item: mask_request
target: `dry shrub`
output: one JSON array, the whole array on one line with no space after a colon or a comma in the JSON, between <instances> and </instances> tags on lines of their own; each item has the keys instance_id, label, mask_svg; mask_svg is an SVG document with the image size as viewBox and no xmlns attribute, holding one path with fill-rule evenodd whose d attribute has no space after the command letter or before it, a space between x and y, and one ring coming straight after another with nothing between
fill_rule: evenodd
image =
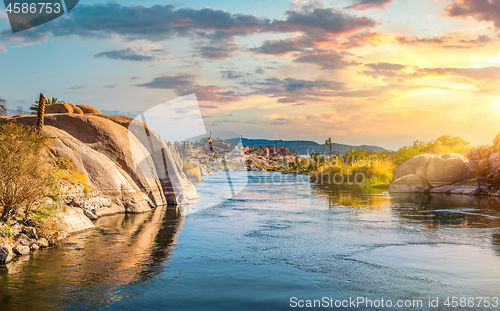
<instances>
[{"instance_id":1,"label":"dry shrub","mask_svg":"<svg viewBox=\"0 0 500 311\"><path fill-rule=\"evenodd\" d=\"M0 124L0 206L4 206L0 221L7 221L11 215L23 206L31 206L47 195L55 190L55 180L51 175L52 169L48 162L48 149L47 147L49 139L47 135L34 133L30 127L13 122Z\"/></svg>"},{"instance_id":2,"label":"dry shrub","mask_svg":"<svg viewBox=\"0 0 500 311\"><path fill-rule=\"evenodd\" d=\"M186 162L184 162L183 165L183 170L187 177L190 178L191 178L197 181L201 181L201 177L200 168L198 165L192 163Z\"/></svg>"},{"instance_id":3,"label":"dry shrub","mask_svg":"<svg viewBox=\"0 0 500 311\"><path fill-rule=\"evenodd\" d=\"M32 218L35 223L39 236L44 237L50 240L56 240L63 236L64 232L64 228L61 223L57 216L57 212L58 205L52 204L53 205L43 204L32 214Z\"/></svg>"}]
</instances>

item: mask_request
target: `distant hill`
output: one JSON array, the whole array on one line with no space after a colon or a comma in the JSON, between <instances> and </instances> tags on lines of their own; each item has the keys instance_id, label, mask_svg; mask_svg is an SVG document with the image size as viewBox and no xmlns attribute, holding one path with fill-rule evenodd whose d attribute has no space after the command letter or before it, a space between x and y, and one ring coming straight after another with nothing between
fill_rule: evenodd
<instances>
[{"instance_id":1,"label":"distant hill","mask_svg":"<svg viewBox=\"0 0 500 311\"><path fill-rule=\"evenodd\" d=\"M296 154L301 155L309 155L314 152L324 155L328 155L330 149L328 145L321 145L313 141L290 141L278 140L256 139L252 139L242 138L241 141L243 146L250 146L253 144L257 147L270 145L279 147L284 145ZM351 150L357 149L360 150L366 149L366 150L378 152L383 152L388 151L381 147L368 145L356 146L347 145L343 144L332 143L332 152L344 154ZM234 139L227 139L228 142L237 144L240 140L238 137Z\"/></svg>"}]
</instances>

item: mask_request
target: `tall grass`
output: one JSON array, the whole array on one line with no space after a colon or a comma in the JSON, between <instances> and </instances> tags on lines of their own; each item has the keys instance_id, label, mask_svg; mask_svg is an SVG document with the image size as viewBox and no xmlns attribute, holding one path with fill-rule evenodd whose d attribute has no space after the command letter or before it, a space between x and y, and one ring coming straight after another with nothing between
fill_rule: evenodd
<instances>
[{"instance_id":1,"label":"tall grass","mask_svg":"<svg viewBox=\"0 0 500 311\"><path fill-rule=\"evenodd\" d=\"M384 188L389 186L394 176L394 167L393 163L390 159L382 158L372 158L368 161L355 161L351 162L335 161L330 162L318 168L311 174L310 178L312 182L320 184L354 185L366 187L380 187Z\"/></svg>"},{"instance_id":2,"label":"tall grass","mask_svg":"<svg viewBox=\"0 0 500 311\"><path fill-rule=\"evenodd\" d=\"M201 176L200 167L196 164L195 164L188 162L184 162L183 165L183 172L185 173L188 178L193 179L197 181L201 181Z\"/></svg>"}]
</instances>

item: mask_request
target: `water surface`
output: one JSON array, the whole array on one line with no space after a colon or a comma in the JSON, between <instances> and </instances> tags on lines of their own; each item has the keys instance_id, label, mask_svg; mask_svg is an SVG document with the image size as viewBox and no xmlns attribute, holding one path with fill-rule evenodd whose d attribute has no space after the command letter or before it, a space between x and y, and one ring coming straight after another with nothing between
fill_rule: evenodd
<instances>
[{"instance_id":1,"label":"water surface","mask_svg":"<svg viewBox=\"0 0 500 311\"><path fill-rule=\"evenodd\" d=\"M35 252L0 269L0 310L7 310L125 310L290 310L290 298L307 299L366 297L373 299L422 299L426 301L431 297L500 296L500 203L496 199L464 196L390 195L383 190L364 191L347 188L328 188L309 185L306 176L286 175L270 172L251 172L249 183L243 192L229 200L220 199L226 194L224 174L208 177L198 185L200 199L189 207L157 209L154 213L105 217L96 223L97 229L74 235L56 247ZM357 310L372 308L351 308Z\"/></svg>"}]
</instances>

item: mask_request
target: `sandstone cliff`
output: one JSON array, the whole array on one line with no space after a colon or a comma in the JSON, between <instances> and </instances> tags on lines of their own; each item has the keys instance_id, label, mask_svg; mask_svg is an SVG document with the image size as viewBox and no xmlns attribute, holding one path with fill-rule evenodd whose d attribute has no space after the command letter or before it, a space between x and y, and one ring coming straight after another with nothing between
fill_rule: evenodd
<instances>
[{"instance_id":1,"label":"sandstone cliff","mask_svg":"<svg viewBox=\"0 0 500 311\"><path fill-rule=\"evenodd\" d=\"M129 131L128 126L133 119L127 117L102 115L95 112L91 109L87 108L93 114L67 113L46 114L44 132L52 137L51 152L54 156L69 158L73 161L77 169L85 175L90 182L93 189L111 203L107 204L86 204L93 206L91 213L104 215L119 212L142 212L149 211L153 207L166 204L175 205L187 203L191 200L198 198L195 187L187 178L182 171L182 161L175 147L149 128L150 137L146 140L138 130L138 126ZM36 116L19 116L2 120L0 122L7 122L14 121L30 125L35 124ZM158 148L152 151L146 142L152 138ZM84 199L76 198L75 206L85 205ZM61 104L53 110L60 110L69 104Z\"/></svg>"}]
</instances>

